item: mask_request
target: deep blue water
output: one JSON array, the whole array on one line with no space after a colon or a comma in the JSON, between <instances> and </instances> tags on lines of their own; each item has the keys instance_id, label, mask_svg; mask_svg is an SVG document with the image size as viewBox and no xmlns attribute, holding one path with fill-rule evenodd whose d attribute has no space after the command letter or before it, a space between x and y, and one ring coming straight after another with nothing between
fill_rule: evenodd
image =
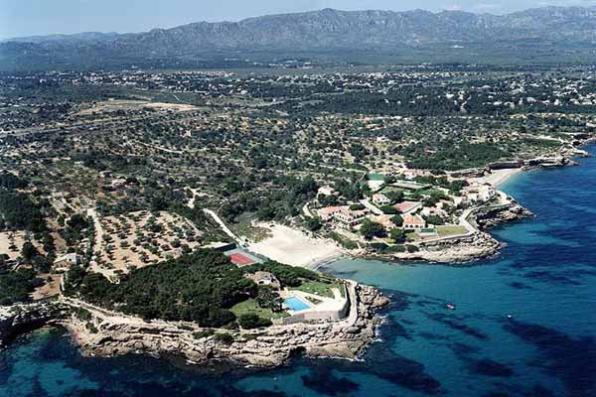
<instances>
[{"instance_id":1,"label":"deep blue water","mask_svg":"<svg viewBox=\"0 0 596 397\"><path fill-rule=\"evenodd\" d=\"M381 330L382 340L371 347L362 362L335 360L296 360L289 366L278 370L255 373L216 375L176 366L168 361L141 357L129 357L106 359L81 357L61 332L42 330L24 337L0 354L0 396L191 396L216 395L317 396L336 395L373 396L413 396L434 395L469 396L596 396L596 176L596 158L581 159L582 167L523 173L503 187L535 213L537 218L495 229L495 236L508 244L499 256L467 267L454 267L434 265L401 265L375 261L343 260L328 266L328 271L382 288L392 299L392 306L384 312L388 319ZM444 307L450 301L458 308L451 312Z\"/></svg>"}]
</instances>

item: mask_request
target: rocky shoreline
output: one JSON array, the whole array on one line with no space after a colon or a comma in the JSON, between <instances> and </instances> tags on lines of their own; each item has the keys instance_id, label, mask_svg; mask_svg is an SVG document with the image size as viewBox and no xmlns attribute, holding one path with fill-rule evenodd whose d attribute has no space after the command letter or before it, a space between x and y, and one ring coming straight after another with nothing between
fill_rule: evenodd
<instances>
[{"instance_id":1,"label":"rocky shoreline","mask_svg":"<svg viewBox=\"0 0 596 397\"><path fill-rule=\"evenodd\" d=\"M519 204L511 197L507 196L507 204L490 207L480 207L473 212L473 221L476 231L465 235L420 243L418 252L404 252L389 254L358 253L354 256L392 261L424 261L434 263L464 264L479 260L496 255L503 245L486 231L501 224L513 222L527 218L532 217L533 213ZM577 138L572 147L562 148L558 156L548 157L539 157L535 159L499 164L504 167L518 167L523 170L542 168L555 168L579 165L572 157L580 156L585 157L590 155L579 147L596 143L596 138L588 135Z\"/></svg>"},{"instance_id":2,"label":"rocky shoreline","mask_svg":"<svg viewBox=\"0 0 596 397\"><path fill-rule=\"evenodd\" d=\"M382 260L391 262L408 261L421 261L425 262L460 265L483 259L498 254L503 245L489 233L490 229L499 225L513 222L533 217L533 213L519 204L511 197L500 192L506 199L506 203L489 207L479 207L472 211L468 218L474 230L462 235L432 239L417 243L418 251L412 252L380 253L364 249L351 250L346 252L347 257Z\"/></svg>"},{"instance_id":3,"label":"rocky shoreline","mask_svg":"<svg viewBox=\"0 0 596 397\"><path fill-rule=\"evenodd\" d=\"M38 328L58 318L63 314L65 308L53 301L41 301L39 302L24 304L17 304L10 306L0 306L0 348L5 346L16 337L21 334L33 329Z\"/></svg>"},{"instance_id":4,"label":"rocky shoreline","mask_svg":"<svg viewBox=\"0 0 596 397\"><path fill-rule=\"evenodd\" d=\"M225 362L236 366L269 367L281 365L296 354L303 354L310 357L329 357L354 359L375 339L381 318L375 313L389 302L377 289L348 281L348 294L351 304L348 316L338 322L299 323L288 325L277 325L252 330L234 329L203 329L193 323L171 322L157 320L149 321L100 308L79 300L65 297L53 301L0 308L0 346L7 343L19 333L47 324L63 326L69 332L74 343L80 347L82 354L90 356L115 356L127 354L145 354L162 357L182 357L189 363L202 365L217 362Z\"/></svg>"},{"instance_id":5,"label":"rocky shoreline","mask_svg":"<svg viewBox=\"0 0 596 397\"><path fill-rule=\"evenodd\" d=\"M364 258L373 258L392 261L422 261L434 263L464 264L496 255L503 245L491 235L487 231L491 228L501 224L517 221L534 216L531 212L511 199L510 204L488 209L479 208L475 213L473 221L477 231L464 235L418 243L419 250L415 252L402 252L393 254L381 255L377 254L373 255L368 254L358 255Z\"/></svg>"}]
</instances>

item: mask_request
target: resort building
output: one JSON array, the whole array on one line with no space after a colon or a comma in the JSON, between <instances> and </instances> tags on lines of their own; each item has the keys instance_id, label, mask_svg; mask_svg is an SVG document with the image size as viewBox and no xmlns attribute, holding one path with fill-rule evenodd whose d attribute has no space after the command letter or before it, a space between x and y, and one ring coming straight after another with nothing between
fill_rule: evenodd
<instances>
[{"instance_id":1,"label":"resort building","mask_svg":"<svg viewBox=\"0 0 596 397\"><path fill-rule=\"evenodd\" d=\"M417 215L406 214L403 218L404 220L403 225L403 229L408 230L420 230L424 228L425 228L425 222L423 218Z\"/></svg>"},{"instance_id":2,"label":"resort building","mask_svg":"<svg viewBox=\"0 0 596 397\"><path fill-rule=\"evenodd\" d=\"M261 285L270 286L275 289L280 289L281 285L278 279L272 273L264 271L257 271L257 272L245 275L246 277L254 281L256 284Z\"/></svg>"},{"instance_id":3,"label":"resort building","mask_svg":"<svg viewBox=\"0 0 596 397\"><path fill-rule=\"evenodd\" d=\"M377 194L373 194L372 199L373 203L377 205L386 205L390 204L391 200L385 195L381 193L375 193Z\"/></svg>"},{"instance_id":4,"label":"resort building","mask_svg":"<svg viewBox=\"0 0 596 397\"><path fill-rule=\"evenodd\" d=\"M57 272L64 272L69 270L71 266L81 264L81 258L78 254L74 253L68 253L56 259L53 264L54 270Z\"/></svg>"},{"instance_id":5,"label":"resort building","mask_svg":"<svg viewBox=\"0 0 596 397\"><path fill-rule=\"evenodd\" d=\"M337 193L333 187L327 185L325 186L319 187L317 194L323 195L325 196L329 196L337 194Z\"/></svg>"},{"instance_id":6,"label":"resort building","mask_svg":"<svg viewBox=\"0 0 596 397\"><path fill-rule=\"evenodd\" d=\"M348 208L347 206L331 206L329 207L325 207L317 211L318 216L324 221L327 222L333 219L335 213L336 213Z\"/></svg>"},{"instance_id":7,"label":"resort building","mask_svg":"<svg viewBox=\"0 0 596 397\"><path fill-rule=\"evenodd\" d=\"M467 200L471 202L485 202L489 201L496 196L496 192L495 188L487 184L474 184L469 186L464 189L464 193Z\"/></svg>"},{"instance_id":8,"label":"resort building","mask_svg":"<svg viewBox=\"0 0 596 397\"><path fill-rule=\"evenodd\" d=\"M337 222L339 226L349 230L353 229L355 227L364 221L369 211L363 210L351 210L348 208L343 208L343 209L333 214L333 219Z\"/></svg>"}]
</instances>

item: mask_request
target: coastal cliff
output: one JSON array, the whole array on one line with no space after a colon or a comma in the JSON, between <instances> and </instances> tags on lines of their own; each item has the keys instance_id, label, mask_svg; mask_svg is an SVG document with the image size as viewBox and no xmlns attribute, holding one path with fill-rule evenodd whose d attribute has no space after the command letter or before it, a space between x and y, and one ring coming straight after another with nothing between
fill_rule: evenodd
<instances>
[{"instance_id":1,"label":"coastal cliff","mask_svg":"<svg viewBox=\"0 0 596 397\"><path fill-rule=\"evenodd\" d=\"M482 209L476 213L476 223L480 229L487 230L498 225L515 221L533 216L533 213L529 210L520 205L514 201L509 205L502 208L488 208Z\"/></svg>"},{"instance_id":2,"label":"coastal cliff","mask_svg":"<svg viewBox=\"0 0 596 397\"><path fill-rule=\"evenodd\" d=\"M381 307L388 303L388 299L374 288L351 283L348 292L351 303L349 314L345 319L336 322L300 323L289 325L278 325L253 330L233 329L209 329L201 328L192 323L170 322L156 320L150 321L105 310L75 299L63 298L63 303L71 307L71 314L58 322L70 332L75 343L80 346L83 353L88 355L111 356L133 353L141 353L159 356L181 356L192 363L206 364L210 362L223 361L244 365L264 367L280 365L296 353L303 353L312 357L327 356L353 359L374 339L380 318L374 314Z\"/></svg>"},{"instance_id":3,"label":"coastal cliff","mask_svg":"<svg viewBox=\"0 0 596 397\"><path fill-rule=\"evenodd\" d=\"M25 331L39 327L58 317L62 312L62 307L54 302L37 302L29 304L18 304L10 306L0 307L0 347L6 345L12 338Z\"/></svg>"}]
</instances>

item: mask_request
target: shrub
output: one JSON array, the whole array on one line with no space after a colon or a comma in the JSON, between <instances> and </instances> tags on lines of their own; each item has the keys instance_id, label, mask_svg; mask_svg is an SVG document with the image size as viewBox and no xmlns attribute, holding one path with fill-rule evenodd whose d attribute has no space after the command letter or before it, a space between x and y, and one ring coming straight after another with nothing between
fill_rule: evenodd
<instances>
[{"instance_id":1,"label":"shrub","mask_svg":"<svg viewBox=\"0 0 596 397\"><path fill-rule=\"evenodd\" d=\"M194 339L200 339L208 337L213 335L214 333L214 331L210 329L206 329L198 332L195 332L192 334Z\"/></svg>"},{"instance_id":2,"label":"shrub","mask_svg":"<svg viewBox=\"0 0 596 397\"><path fill-rule=\"evenodd\" d=\"M390 246L387 250L387 252L394 253L401 253L406 251L406 248L402 245L393 245L395 246Z\"/></svg>"},{"instance_id":3,"label":"shrub","mask_svg":"<svg viewBox=\"0 0 596 397\"><path fill-rule=\"evenodd\" d=\"M234 338L231 334L227 333L216 333L214 336L215 341L218 342L228 345L230 345L234 342Z\"/></svg>"},{"instance_id":4,"label":"shrub","mask_svg":"<svg viewBox=\"0 0 596 397\"><path fill-rule=\"evenodd\" d=\"M241 327L245 329L250 329L270 326L272 324L271 320L262 318L257 315L253 313L247 313L249 314L244 314L239 317L238 322Z\"/></svg>"},{"instance_id":5,"label":"shrub","mask_svg":"<svg viewBox=\"0 0 596 397\"><path fill-rule=\"evenodd\" d=\"M359 203L354 203L349 206L349 209L353 211L363 210L366 207L363 204Z\"/></svg>"},{"instance_id":6,"label":"shrub","mask_svg":"<svg viewBox=\"0 0 596 397\"><path fill-rule=\"evenodd\" d=\"M398 212L398 210L392 206L390 205L385 205L380 207L380 209L386 214L397 214Z\"/></svg>"},{"instance_id":7,"label":"shrub","mask_svg":"<svg viewBox=\"0 0 596 397\"><path fill-rule=\"evenodd\" d=\"M417 246L413 245L406 245L406 250L410 253L418 252L419 250L419 248Z\"/></svg>"}]
</instances>

